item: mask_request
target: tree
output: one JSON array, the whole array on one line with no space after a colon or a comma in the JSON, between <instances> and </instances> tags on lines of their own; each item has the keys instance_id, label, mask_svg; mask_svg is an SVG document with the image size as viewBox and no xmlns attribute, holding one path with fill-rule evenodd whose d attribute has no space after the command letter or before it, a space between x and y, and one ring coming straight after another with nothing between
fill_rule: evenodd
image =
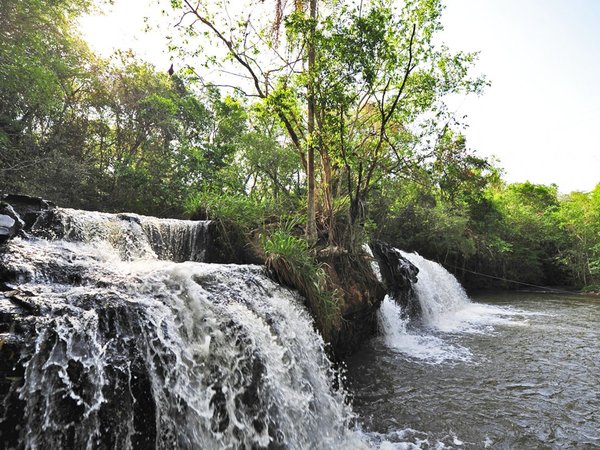
<instances>
[{"instance_id":1,"label":"tree","mask_svg":"<svg viewBox=\"0 0 600 450\"><path fill-rule=\"evenodd\" d=\"M60 0L53 2L24 0L0 3L0 48L0 189L43 196L65 206L92 208L106 210L129 210L157 215L181 215L185 197L209 184L216 185L224 181L219 173L230 164L241 143L246 120L244 108L231 99L221 99L219 92L207 92L204 96L179 77L157 72L153 66L139 62L130 53L123 53L110 61L95 57L75 30L75 19L90 7L86 0Z\"/></svg>"},{"instance_id":2,"label":"tree","mask_svg":"<svg viewBox=\"0 0 600 450\"><path fill-rule=\"evenodd\" d=\"M60 0L50 3L38 0L24 0L15 2L1 2L0 7L0 110L0 189L24 190L27 184L35 178L37 184L43 184L45 176L70 168L72 181L74 175L85 177L86 173L82 163L81 144L86 122L77 105L93 87L93 71L98 63L83 42L71 29L76 16L88 10L89 2L84 0ZM56 152L59 145L64 147L63 152ZM65 178L65 192L70 182Z\"/></svg>"},{"instance_id":3,"label":"tree","mask_svg":"<svg viewBox=\"0 0 600 450\"><path fill-rule=\"evenodd\" d=\"M450 119L442 104L447 93L479 91L484 84L483 79L469 79L467 71L476 56L472 54L452 54L445 48L436 48L432 37L440 27L441 4L436 1L407 2L400 11L389 0L379 0L357 4L337 3L331 9L324 6L317 10L317 2L309 1L309 15L296 3L293 7L277 8L276 21L284 24L285 36L273 38L272 23L250 8L237 15L225 8L212 8L206 3L195 5L185 0L180 5L184 15L196 20L184 28L191 35L199 32L193 25L198 24L225 49L226 57L213 59L219 67L230 72L242 69L250 83L232 81L230 85L250 96L257 96L281 122L291 143L296 147L308 180L308 194L312 193L311 180L315 178L321 228L332 242L336 241L334 199L349 198L349 221L351 228L364 223L366 201L371 188L403 171L407 157L417 151L426 152L426 140L433 142ZM320 162L312 177L311 156L316 148ZM267 7L258 1L250 3L259 10Z\"/></svg>"},{"instance_id":4,"label":"tree","mask_svg":"<svg viewBox=\"0 0 600 450\"><path fill-rule=\"evenodd\" d=\"M557 215L561 228L566 234L567 245L563 246L560 253L560 259L568 267L572 274L576 284L583 286L600 282L600 185L599 183L591 193L573 192L561 201Z\"/></svg>"}]
</instances>

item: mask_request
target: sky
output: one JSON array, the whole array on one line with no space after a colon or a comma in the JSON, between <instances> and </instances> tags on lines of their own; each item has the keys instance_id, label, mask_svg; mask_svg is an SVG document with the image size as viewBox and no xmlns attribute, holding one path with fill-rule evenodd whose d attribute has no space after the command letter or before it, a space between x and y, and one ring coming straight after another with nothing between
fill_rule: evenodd
<instances>
[{"instance_id":1,"label":"sky","mask_svg":"<svg viewBox=\"0 0 600 450\"><path fill-rule=\"evenodd\" d=\"M468 144L477 154L496 158L508 182L556 183L560 192L591 191L600 180L600 37L600 0L446 0L441 38L452 50L480 51L477 71L485 74L491 84L481 96L459 98L454 107L458 116L466 115L468 126L465 132ZM107 57L116 48L131 48L141 57L166 70L171 65L163 36L169 31L144 33L144 16L159 15L148 6L149 0L115 0L104 15L96 14L82 19L80 29L94 50Z\"/></svg>"}]
</instances>

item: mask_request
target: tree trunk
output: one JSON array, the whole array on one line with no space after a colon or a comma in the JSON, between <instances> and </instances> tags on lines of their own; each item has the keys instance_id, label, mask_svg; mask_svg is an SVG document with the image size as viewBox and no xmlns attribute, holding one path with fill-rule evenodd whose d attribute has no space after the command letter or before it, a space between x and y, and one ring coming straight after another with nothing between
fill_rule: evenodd
<instances>
[{"instance_id":1,"label":"tree trunk","mask_svg":"<svg viewBox=\"0 0 600 450\"><path fill-rule=\"evenodd\" d=\"M307 225L306 232L307 240L311 243L315 243L317 239L315 202L315 173L314 156L315 138L314 134L315 128L315 110L314 79L315 51L315 34L316 18L317 0L310 0L310 17L312 21L308 45L308 69L309 73L307 91L308 89L308 131L307 162L307 180L308 184L307 203Z\"/></svg>"}]
</instances>

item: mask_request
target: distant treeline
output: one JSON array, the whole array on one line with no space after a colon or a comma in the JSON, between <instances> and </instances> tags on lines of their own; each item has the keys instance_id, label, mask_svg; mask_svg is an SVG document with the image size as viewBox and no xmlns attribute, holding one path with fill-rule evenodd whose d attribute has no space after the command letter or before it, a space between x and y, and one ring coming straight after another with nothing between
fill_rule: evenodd
<instances>
[{"instance_id":1,"label":"distant treeline","mask_svg":"<svg viewBox=\"0 0 600 450\"><path fill-rule=\"evenodd\" d=\"M399 188L399 193L385 207L389 211L379 223L382 236L404 249L415 250L443 264L471 288L529 288L525 283L537 285L582 287L597 284L600 279L600 184L590 193L574 192L568 195L559 195L556 187L528 183L506 184L497 179L487 179L484 186L476 187L468 183L449 196L443 185L425 186L408 183Z\"/></svg>"}]
</instances>

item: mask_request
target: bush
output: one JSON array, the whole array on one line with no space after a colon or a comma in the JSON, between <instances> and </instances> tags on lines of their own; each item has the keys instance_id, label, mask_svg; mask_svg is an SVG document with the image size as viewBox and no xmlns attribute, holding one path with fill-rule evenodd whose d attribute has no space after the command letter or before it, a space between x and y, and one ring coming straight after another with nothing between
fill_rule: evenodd
<instances>
[{"instance_id":1,"label":"bush","mask_svg":"<svg viewBox=\"0 0 600 450\"><path fill-rule=\"evenodd\" d=\"M195 219L204 219L219 220L225 222L234 223L243 229L248 230L256 229L268 223L273 223L290 216L291 206L271 200L263 200L240 194L230 194L206 192L200 192L187 199L185 206L186 212Z\"/></svg>"},{"instance_id":2,"label":"bush","mask_svg":"<svg viewBox=\"0 0 600 450\"><path fill-rule=\"evenodd\" d=\"M600 292L600 284L591 284L593 285L588 285L582 288L581 291L585 293L594 292Z\"/></svg>"}]
</instances>

